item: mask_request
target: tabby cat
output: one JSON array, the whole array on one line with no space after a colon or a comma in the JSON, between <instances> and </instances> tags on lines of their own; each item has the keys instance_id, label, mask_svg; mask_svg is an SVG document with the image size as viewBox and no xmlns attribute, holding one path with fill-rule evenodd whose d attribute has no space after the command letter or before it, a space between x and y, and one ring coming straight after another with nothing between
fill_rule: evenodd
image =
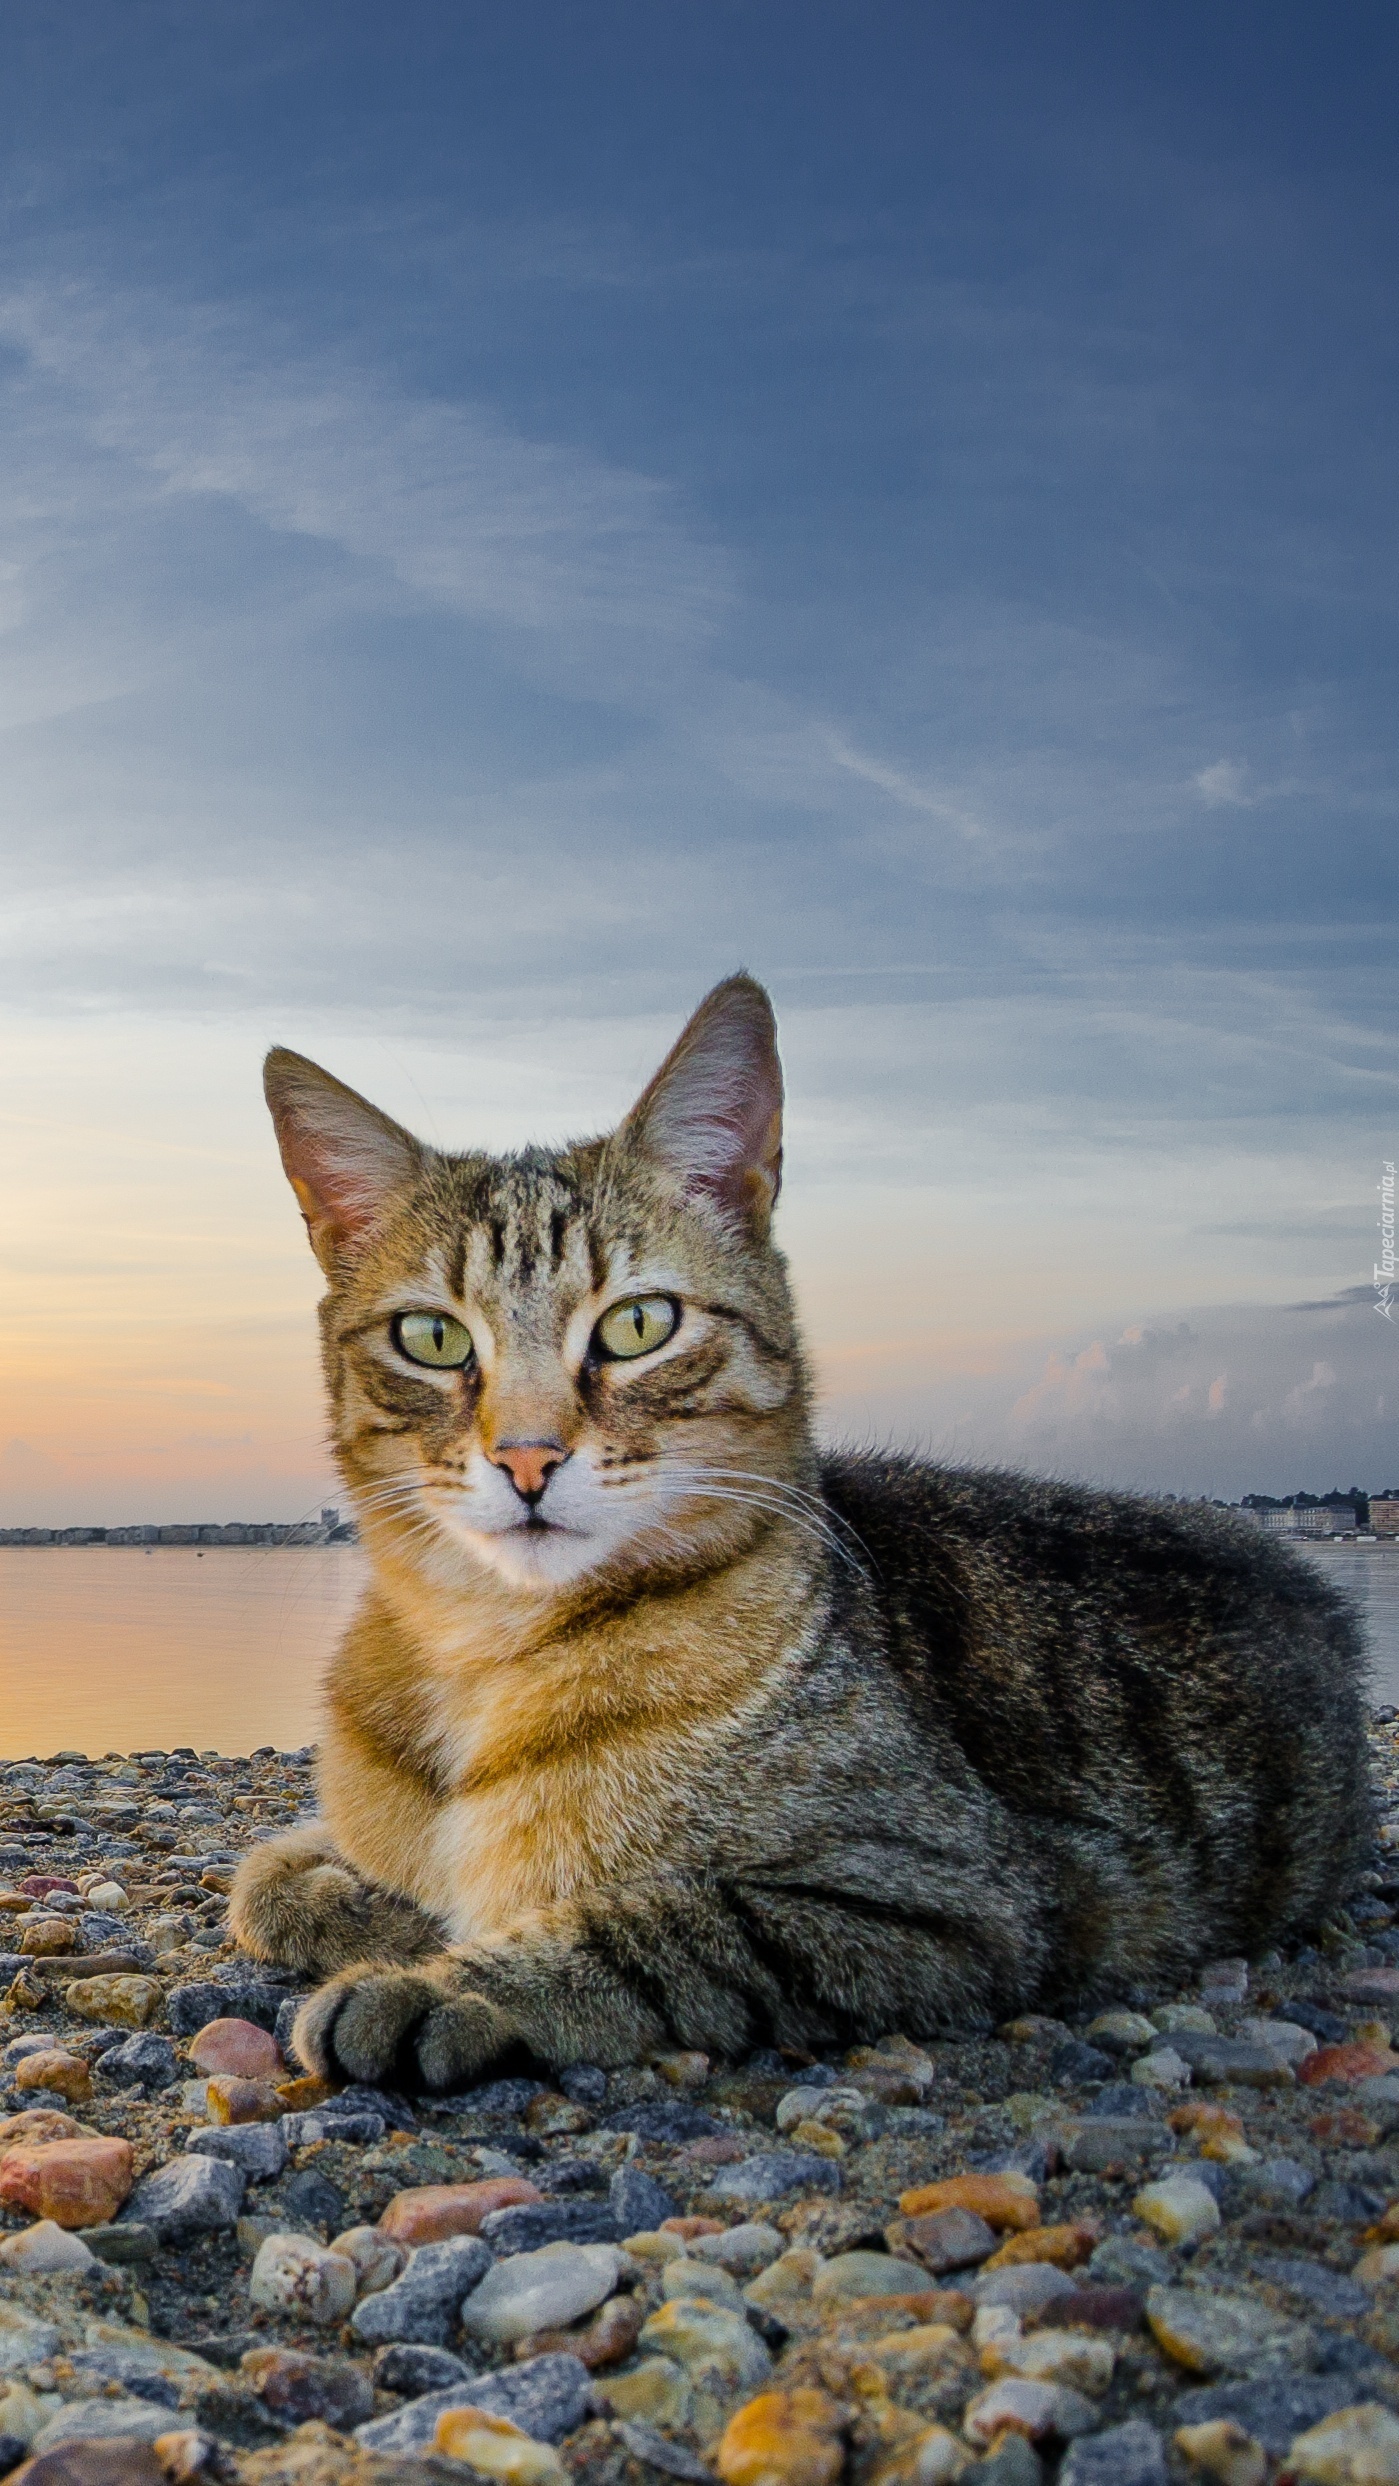
<instances>
[{"instance_id":1,"label":"tabby cat","mask_svg":"<svg viewBox=\"0 0 1399 2486\"><path fill-rule=\"evenodd\" d=\"M882 2033L968 2029L1056 1995L1173 1981L1205 1955L1256 1951L1323 1916L1354 1880L1369 1828L1357 1629L1342 1599L1281 1547L1205 1510L897 1457L819 1453L786 1266L769 1230L781 1169L781 1075L767 994L742 975L710 993L632 1112L610 1137L503 1158L432 1151L307 1059L274 1050L266 1084L284 1161L328 1284L321 1316L334 1442L372 1568L368 1594L329 1673L319 1771L322 1817L254 1849L236 1881L232 1921L245 1948L324 1980L297 2019L297 2052L324 2074L450 2090L510 2061L615 2065L676 2045L737 2057L758 2042L814 2051Z\"/></svg>"}]
</instances>

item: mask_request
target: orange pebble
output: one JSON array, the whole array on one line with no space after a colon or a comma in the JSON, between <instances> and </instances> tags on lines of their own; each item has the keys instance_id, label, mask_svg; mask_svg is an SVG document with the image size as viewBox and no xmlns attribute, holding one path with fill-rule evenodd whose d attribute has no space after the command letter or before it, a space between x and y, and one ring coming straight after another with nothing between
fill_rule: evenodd
<instances>
[{"instance_id":1,"label":"orange pebble","mask_svg":"<svg viewBox=\"0 0 1399 2486\"><path fill-rule=\"evenodd\" d=\"M284 2102L273 2085L265 2080L245 2078L232 2074L216 2074L207 2081L207 2111L211 2122L223 2126L275 2121L286 2112Z\"/></svg>"},{"instance_id":2,"label":"orange pebble","mask_svg":"<svg viewBox=\"0 0 1399 2486\"><path fill-rule=\"evenodd\" d=\"M40 2089L55 2091L74 2103L87 2101L94 2094L90 2068L79 2058L59 2049L48 2049L22 2058L14 2070L15 2085L19 2090Z\"/></svg>"},{"instance_id":3,"label":"orange pebble","mask_svg":"<svg viewBox=\"0 0 1399 2486\"><path fill-rule=\"evenodd\" d=\"M1374 2147L1381 2137L1381 2128L1376 2121L1353 2108L1337 2108L1323 2113L1311 2119L1308 2127L1311 2137L1319 2143L1366 2149Z\"/></svg>"},{"instance_id":4,"label":"orange pebble","mask_svg":"<svg viewBox=\"0 0 1399 2486\"><path fill-rule=\"evenodd\" d=\"M336 2085L318 2076L309 2075L302 2077L280 2081L275 2084L284 2108L289 2112L309 2111L325 2103L339 2093Z\"/></svg>"},{"instance_id":5,"label":"orange pebble","mask_svg":"<svg viewBox=\"0 0 1399 2486\"><path fill-rule=\"evenodd\" d=\"M378 2220L379 2231L399 2244L416 2245L478 2233L482 2220L496 2210L539 2203L544 2197L526 2178L498 2177L470 2183L407 2188L394 2196Z\"/></svg>"},{"instance_id":6,"label":"orange pebble","mask_svg":"<svg viewBox=\"0 0 1399 2486\"><path fill-rule=\"evenodd\" d=\"M1372 2044L1349 2043L1318 2048L1296 2065L1296 2077L1301 2084L1310 2087L1329 2081L1351 2084L1398 2069L1399 2057L1389 2047Z\"/></svg>"},{"instance_id":7,"label":"orange pebble","mask_svg":"<svg viewBox=\"0 0 1399 2486\"><path fill-rule=\"evenodd\" d=\"M1081 2221L1052 2227L1039 2227L1010 2237L982 2266L986 2271L1029 2263L1045 2262L1068 2270L1087 2260L1101 2239L1101 2229L1095 2221Z\"/></svg>"},{"instance_id":8,"label":"orange pebble","mask_svg":"<svg viewBox=\"0 0 1399 2486\"><path fill-rule=\"evenodd\" d=\"M912 2189L900 2196L899 2208L906 2216L915 2217L954 2208L972 2212L996 2230L1027 2231L1040 2225L1039 2193L1028 2178L993 2174L966 2174Z\"/></svg>"},{"instance_id":9,"label":"orange pebble","mask_svg":"<svg viewBox=\"0 0 1399 2486\"><path fill-rule=\"evenodd\" d=\"M132 2147L125 2139L95 2136L10 2146L0 2158L0 2201L70 2230L109 2222L131 2191L134 2178Z\"/></svg>"},{"instance_id":10,"label":"orange pebble","mask_svg":"<svg viewBox=\"0 0 1399 2486\"><path fill-rule=\"evenodd\" d=\"M843 2410L820 2389L802 2388L787 2392L768 2392L750 2401L731 2417L719 2444L715 2466L725 2486L834 2486L844 2461L841 2434Z\"/></svg>"},{"instance_id":11,"label":"orange pebble","mask_svg":"<svg viewBox=\"0 0 1399 2486\"><path fill-rule=\"evenodd\" d=\"M206 2074L228 2074L250 2079L273 2079L284 2068L281 2051L274 2037L258 2025L233 2016L209 2021L189 2042L189 2058L199 2072Z\"/></svg>"},{"instance_id":12,"label":"orange pebble","mask_svg":"<svg viewBox=\"0 0 1399 2486\"><path fill-rule=\"evenodd\" d=\"M38 2144L60 2139L76 2139L83 2136L84 2128L78 2121L56 2109L46 2108L30 2108L0 2120L0 2147L7 2148L20 2143Z\"/></svg>"},{"instance_id":13,"label":"orange pebble","mask_svg":"<svg viewBox=\"0 0 1399 2486\"><path fill-rule=\"evenodd\" d=\"M1175 2108L1167 2118L1169 2129L1181 2135L1193 2132L1203 2134L1207 2132L1225 2134L1241 2139L1245 2136L1241 2118L1235 2113L1219 2105L1201 2101L1194 2101Z\"/></svg>"}]
</instances>

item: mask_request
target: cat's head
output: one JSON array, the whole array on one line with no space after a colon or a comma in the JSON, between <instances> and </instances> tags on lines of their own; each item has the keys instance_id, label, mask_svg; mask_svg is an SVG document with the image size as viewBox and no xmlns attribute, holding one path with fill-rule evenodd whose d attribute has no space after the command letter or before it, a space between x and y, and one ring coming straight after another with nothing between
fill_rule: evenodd
<instances>
[{"instance_id":1,"label":"cat's head","mask_svg":"<svg viewBox=\"0 0 1399 2486\"><path fill-rule=\"evenodd\" d=\"M619 1130L603 1139L505 1157L435 1152L301 1055L270 1053L265 1082L283 1159L328 1285L321 1318L336 1451L369 1541L448 1581L483 1567L517 1591L548 1598L582 1581L624 1586L688 1576L728 1560L777 1522L800 1527L809 1474L808 1390L783 1259L769 1237L781 1166L782 1082L771 1003L755 981L736 975L710 993Z\"/></svg>"}]
</instances>

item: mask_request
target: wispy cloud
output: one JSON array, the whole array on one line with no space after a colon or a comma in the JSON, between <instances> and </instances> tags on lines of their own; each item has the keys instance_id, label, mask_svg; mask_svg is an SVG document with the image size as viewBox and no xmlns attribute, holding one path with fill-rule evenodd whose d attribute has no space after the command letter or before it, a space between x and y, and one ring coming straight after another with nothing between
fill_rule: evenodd
<instances>
[{"instance_id":1,"label":"wispy cloud","mask_svg":"<svg viewBox=\"0 0 1399 2486\"><path fill-rule=\"evenodd\" d=\"M983 839L987 832L981 819L964 805L916 781L891 766L855 749L846 739L829 727L824 734L825 745L836 766L887 794L903 808L939 822L970 843Z\"/></svg>"},{"instance_id":2,"label":"wispy cloud","mask_svg":"<svg viewBox=\"0 0 1399 2486\"><path fill-rule=\"evenodd\" d=\"M1248 811L1299 792L1298 780L1290 776L1268 783L1258 783L1248 765L1226 757L1222 758L1196 773L1192 782L1206 809Z\"/></svg>"},{"instance_id":3,"label":"wispy cloud","mask_svg":"<svg viewBox=\"0 0 1399 2486\"><path fill-rule=\"evenodd\" d=\"M345 355L270 354L265 333L253 340L234 313L180 309L153 295L96 301L84 288L35 286L0 301L0 335L72 409L83 409L91 445L174 497L226 499L272 530L312 539L379 568L403 590L451 613L528 633L563 636L576 662L602 637L625 641L632 661L649 645L697 647L709 636L731 590L730 566L719 547L698 540L667 483L608 464L567 443L526 438L488 408L409 395L374 367L357 368Z\"/></svg>"}]
</instances>

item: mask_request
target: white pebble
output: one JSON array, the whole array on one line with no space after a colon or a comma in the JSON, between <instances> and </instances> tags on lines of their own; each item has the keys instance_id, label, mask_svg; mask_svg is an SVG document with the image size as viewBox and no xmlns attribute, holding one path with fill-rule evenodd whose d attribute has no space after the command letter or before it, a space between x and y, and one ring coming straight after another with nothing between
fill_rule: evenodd
<instances>
[{"instance_id":1,"label":"white pebble","mask_svg":"<svg viewBox=\"0 0 1399 2486\"><path fill-rule=\"evenodd\" d=\"M1157 2046L1151 2053L1141 2057L1132 2065L1130 2079L1138 2085L1171 2090L1188 2086L1191 2080L1191 2068L1173 2048Z\"/></svg>"},{"instance_id":2,"label":"white pebble","mask_svg":"<svg viewBox=\"0 0 1399 2486\"><path fill-rule=\"evenodd\" d=\"M18 2234L9 2236L0 2247L0 2261L8 2270L37 2275L96 2268L97 2259L78 2237L50 2220L42 2220Z\"/></svg>"},{"instance_id":3,"label":"white pebble","mask_svg":"<svg viewBox=\"0 0 1399 2486\"><path fill-rule=\"evenodd\" d=\"M364 2296L379 2292L390 2285L402 2272L407 2257L403 2248L374 2227L361 2225L343 2232L332 2240L330 2250L351 2260L357 2274L359 2295Z\"/></svg>"},{"instance_id":4,"label":"white pebble","mask_svg":"<svg viewBox=\"0 0 1399 2486\"><path fill-rule=\"evenodd\" d=\"M692 2258L716 2264L738 2277L749 2277L773 2263L786 2250L786 2241L779 2231L763 2222L746 2222L717 2234L694 2238L682 2249Z\"/></svg>"},{"instance_id":5,"label":"white pebble","mask_svg":"<svg viewBox=\"0 0 1399 2486\"><path fill-rule=\"evenodd\" d=\"M250 2280L251 2301L265 2309L323 2325L338 2323L353 2307L359 2286L355 2262L340 2252L330 2250L311 2237L294 2233L280 2233L267 2237L258 2250Z\"/></svg>"},{"instance_id":6,"label":"white pebble","mask_svg":"<svg viewBox=\"0 0 1399 2486\"><path fill-rule=\"evenodd\" d=\"M1196 2177L1178 2173L1145 2186L1133 2201L1134 2213L1167 2242L1176 2245L1199 2242L1219 2231L1221 2224L1220 2212L1212 2192Z\"/></svg>"},{"instance_id":7,"label":"white pebble","mask_svg":"<svg viewBox=\"0 0 1399 2486\"><path fill-rule=\"evenodd\" d=\"M1241 2025L1239 2034L1244 2039L1264 2045L1293 2067L1318 2049L1318 2041L1311 2031L1288 2021L1248 2017Z\"/></svg>"}]
</instances>

